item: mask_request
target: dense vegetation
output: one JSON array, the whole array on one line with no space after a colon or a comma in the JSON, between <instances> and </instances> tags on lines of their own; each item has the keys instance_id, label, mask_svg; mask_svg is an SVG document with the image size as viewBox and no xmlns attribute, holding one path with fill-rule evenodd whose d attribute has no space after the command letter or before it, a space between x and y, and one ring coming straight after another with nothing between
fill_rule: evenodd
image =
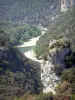
<instances>
[{"instance_id":1,"label":"dense vegetation","mask_svg":"<svg viewBox=\"0 0 75 100\"><path fill-rule=\"evenodd\" d=\"M41 92L42 90L42 84L40 80L40 68L38 63L36 62L31 61L26 58L21 52L16 49L12 47L11 48L10 40L6 34L5 35L4 31L0 30L0 100L12 100L16 97L20 97L21 96L25 93L31 94L35 93L37 94Z\"/></svg>"},{"instance_id":2,"label":"dense vegetation","mask_svg":"<svg viewBox=\"0 0 75 100\"><path fill-rule=\"evenodd\" d=\"M0 0L0 20L5 20L17 22L15 21L21 21L23 23L27 23L33 25L31 24L36 24L34 25L38 24L47 25L48 22L48 25L53 15L55 16L59 11L60 7L60 0L55 0L57 1L53 0Z\"/></svg>"},{"instance_id":3,"label":"dense vegetation","mask_svg":"<svg viewBox=\"0 0 75 100\"><path fill-rule=\"evenodd\" d=\"M69 39L71 44L69 45L71 45L71 49L69 53L67 54L69 55L66 55L64 60L66 67L65 65L65 70L62 70L59 65L55 65L55 69L56 67L55 71L58 73L55 73L61 75L61 80L60 84L56 87L56 94L52 96L50 95L48 96L44 99L42 100L75 100L75 8L73 8L68 11L64 13L60 14L60 16L56 19L55 20L49 27L49 28L46 34L45 34L41 37L40 37L39 41L38 41L36 46L34 50L35 51L38 58L44 58L45 54L48 54L48 49L52 49L52 48L57 47L59 48L62 44L64 47L64 44L65 46L64 41L59 41L55 44L52 45L51 48L49 48L49 44L50 40L56 39L58 40L63 37L65 37ZM40 99L42 97L41 95ZM39 98L38 100L40 100Z\"/></svg>"},{"instance_id":4,"label":"dense vegetation","mask_svg":"<svg viewBox=\"0 0 75 100\"><path fill-rule=\"evenodd\" d=\"M47 33L45 34L41 37L40 37L39 41L38 41L36 46L34 50L36 53L38 58L42 57L43 58L48 51L49 42L54 39L57 39L61 37L67 37L71 42L71 48L74 53L75 49L75 8L73 9L71 9L65 13L60 14L58 18L55 19L53 23L49 26Z\"/></svg>"},{"instance_id":5,"label":"dense vegetation","mask_svg":"<svg viewBox=\"0 0 75 100\"><path fill-rule=\"evenodd\" d=\"M54 70L57 72L59 72L55 74L57 74L61 75L61 81L56 88L56 94L54 95L51 93L45 93L47 94L42 93L42 84L40 80L41 71L39 66L41 66L36 62L34 62L28 59L18 50L12 46L12 47L10 46L14 43L22 43L22 42L27 40L32 37L35 36L35 37L41 34L39 30L32 26L31 28L29 25L20 23L21 24L16 24L9 22L8 23L6 22L5 21L0 23L0 26L3 30L0 29L0 99L3 100L75 100L75 34L75 8L73 8L66 12L59 15L59 17L55 19L53 23L49 26L47 33L42 36L37 43L37 44L34 50L36 54L37 58L45 58L45 60L47 60L45 57L48 55L48 52L50 48L58 47L58 49L61 45L65 46L65 42L61 41L57 41L57 43L55 43L49 48L49 44L50 40L57 39L57 40L62 37L65 37L69 39L71 44L71 49L68 55L66 55L64 60L65 64L65 70L62 71L62 70L59 65L55 65L56 69ZM32 1L26 0L27 1L23 0L19 1L20 0L8 0L5 2L5 0L1 0L0 3L1 3L1 7L0 12L4 12L3 14L1 13L0 19L3 19L1 18L8 20L8 19L14 21L21 21L22 23L22 20L26 19L25 22L28 21L27 23L39 23L39 22L44 24L44 20L47 24L48 19L49 15L50 12L51 14L51 9L53 13L57 12L59 7L58 5L58 8L56 7L59 3L55 6L55 2L56 4L58 0L56 0L56 2L53 0L43 0L39 0L35 2L35 0L30 0ZM53 4L53 8L49 8L51 7L49 6ZM47 7L49 11L47 12L46 6ZM8 1L10 2L9 5L7 5L8 3ZM9 9L9 6L11 6L11 9ZM4 14L6 14L7 15L5 17ZM8 12L8 16L6 13ZM6 4L6 7L3 6L5 6ZM7 8L6 10L4 9ZM35 15L34 17L32 16ZM12 7L11 5L12 3ZM38 6L39 4L39 8ZM38 18L37 16L38 14Z\"/></svg>"},{"instance_id":6,"label":"dense vegetation","mask_svg":"<svg viewBox=\"0 0 75 100\"><path fill-rule=\"evenodd\" d=\"M64 71L61 77L61 82L56 88L56 94L54 95L51 93L41 93L38 95L25 95L20 98L21 99L16 98L15 100L31 100L29 99L34 100L75 100L75 68L74 67L69 69L68 69Z\"/></svg>"},{"instance_id":7,"label":"dense vegetation","mask_svg":"<svg viewBox=\"0 0 75 100\"><path fill-rule=\"evenodd\" d=\"M62 75L61 80L61 84L60 84L56 94L54 97L54 100L75 100L75 68L73 68L75 67L68 69L63 72Z\"/></svg>"},{"instance_id":8,"label":"dense vegetation","mask_svg":"<svg viewBox=\"0 0 75 100\"><path fill-rule=\"evenodd\" d=\"M1 23L0 21L0 26L5 32L5 34L6 32L9 37L12 43L16 44L23 43L25 41L26 41L31 38L34 37L41 35L41 31L37 28L36 27L25 24L23 24L18 22L16 23L15 21L15 23L8 21L2 21Z\"/></svg>"}]
</instances>

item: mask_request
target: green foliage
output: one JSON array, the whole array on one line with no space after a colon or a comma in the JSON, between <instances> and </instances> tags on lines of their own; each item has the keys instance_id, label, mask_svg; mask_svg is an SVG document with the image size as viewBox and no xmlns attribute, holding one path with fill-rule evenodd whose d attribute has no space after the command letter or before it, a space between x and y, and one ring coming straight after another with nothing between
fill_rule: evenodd
<instances>
[{"instance_id":1,"label":"green foliage","mask_svg":"<svg viewBox=\"0 0 75 100\"><path fill-rule=\"evenodd\" d=\"M72 83L75 83L75 68L73 68L65 70L62 74L62 78L61 78L63 82L65 80Z\"/></svg>"},{"instance_id":2,"label":"green foliage","mask_svg":"<svg viewBox=\"0 0 75 100\"><path fill-rule=\"evenodd\" d=\"M45 0L47 1L43 0L14 0L16 1L11 0L7 0L7 3L5 0L1 0L0 3L0 14L1 12L0 16L0 20L6 20L16 22L16 21L22 23L27 23L32 25L32 24L36 25L40 24L44 25L48 25L50 23L49 18L50 15L50 20L53 14L54 16L58 13L60 9L59 10L60 6L60 1L58 0L54 1L56 0ZM53 8L51 8L49 7L53 6ZM53 11L54 13L51 12Z\"/></svg>"},{"instance_id":3,"label":"green foliage","mask_svg":"<svg viewBox=\"0 0 75 100\"><path fill-rule=\"evenodd\" d=\"M62 74L63 69L61 68L59 64L56 64L54 67L54 72L55 72L57 76L61 76Z\"/></svg>"},{"instance_id":4,"label":"green foliage","mask_svg":"<svg viewBox=\"0 0 75 100\"><path fill-rule=\"evenodd\" d=\"M70 100L75 100L75 94L71 95L71 96Z\"/></svg>"},{"instance_id":5,"label":"green foliage","mask_svg":"<svg viewBox=\"0 0 75 100\"><path fill-rule=\"evenodd\" d=\"M42 55L40 55L43 51L44 48L41 48L41 43L38 47L37 44L34 49L34 52L36 52L36 57L39 58L37 57L41 58Z\"/></svg>"},{"instance_id":6,"label":"green foliage","mask_svg":"<svg viewBox=\"0 0 75 100\"><path fill-rule=\"evenodd\" d=\"M9 39L4 32L5 31L0 30L0 46L4 46L8 44L8 41Z\"/></svg>"},{"instance_id":7,"label":"green foliage","mask_svg":"<svg viewBox=\"0 0 75 100\"><path fill-rule=\"evenodd\" d=\"M71 42L71 47L72 51L75 51L75 44L74 46L75 42L75 36L74 38L75 32L75 27L74 29L75 25L75 8L73 9L68 11L64 13L61 13L58 18L55 19L51 25L50 23L50 25L47 32L46 31L46 35L45 33L44 35L40 37L39 42L38 40L36 47L35 48L35 52L39 58L40 56L44 57L41 55L44 55L46 50L49 46L49 42L53 40L54 39L58 39L61 35L61 37L65 37L69 39ZM63 41L59 41L55 44L53 44L51 48L53 48L57 46L58 47L62 45L66 46L65 45ZM67 42L67 46L70 46L68 44ZM41 50L42 48L42 52L40 52Z\"/></svg>"},{"instance_id":8,"label":"green foliage","mask_svg":"<svg viewBox=\"0 0 75 100\"><path fill-rule=\"evenodd\" d=\"M5 31L5 33L7 33L7 34L10 37L10 40L12 43L14 43L14 44L23 43L24 41L27 41L29 39L33 37L37 37L37 36L41 35L41 31L39 29L33 26L30 26L26 24L12 23L12 22L1 22L1 25L0 26ZM5 24L5 23L7 23ZM8 24L6 25L6 24Z\"/></svg>"},{"instance_id":9,"label":"green foliage","mask_svg":"<svg viewBox=\"0 0 75 100\"><path fill-rule=\"evenodd\" d=\"M70 41L63 38L58 39L55 43L53 43L50 47L50 49L62 47L70 47Z\"/></svg>"},{"instance_id":10,"label":"green foliage","mask_svg":"<svg viewBox=\"0 0 75 100\"><path fill-rule=\"evenodd\" d=\"M39 94L36 98L36 100L53 100L53 94L51 93L43 93Z\"/></svg>"},{"instance_id":11,"label":"green foliage","mask_svg":"<svg viewBox=\"0 0 75 100\"><path fill-rule=\"evenodd\" d=\"M5 33L2 30L0 34L1 35L2 33L2 37L3 41L1 39L0 44L0 99L5 100L13 100L14 98L22 96L24 93L28 93L31 94L35 93L37 94L41 92L42 90L42 85L40 77L41 73L40 75L41 72L40 71L40 65L36 62L32 62L34 61L29 60L19 51L15 48L14 49L12 45L11 47L10 41L7 42L7 40L10 40L5 37L7 37Z\"/></svg>"},{"instance_id":12,"label":"green foliage","mask_svg":"<svg viewBox=\"0 0 75 100\"><path fill-rule=\"evenodd\" d=\"M67 56L66 54L65 61L64 59L66 66L66 68L71 68L75 63L75 52L73 52L71 51Z\"/></svg>"},{"instance_id":13,"label":"green foliage","mask_svg":"<svg viewBox=\"0 0 75 100\"><path fill-rule=\"evenodd\" d=\"M58 89L57 90L55 97L54 95L54 100L65 100L63 99L68 100L74 100L75 98L75 68L73 68L75 67L71 68L63 71L65 72L62 73L61 82Z\"/></svg>"}]
</instances>

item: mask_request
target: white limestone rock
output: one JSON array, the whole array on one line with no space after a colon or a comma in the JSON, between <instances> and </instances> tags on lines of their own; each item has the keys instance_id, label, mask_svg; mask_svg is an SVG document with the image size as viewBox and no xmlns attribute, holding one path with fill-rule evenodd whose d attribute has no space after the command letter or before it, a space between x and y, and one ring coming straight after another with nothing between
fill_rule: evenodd
<instances>
[{"instance_id":1,"label":"white limestone rock","mask_svg":"<svg viewBox=\"0 0 75 100\"><path fill-rule=\"evenodd\" d=\"M55 47L51 49L50 50L50 56L47 57L48 60L47 61L43 61L41 65L41 71L42 69L41 74L41 79L44 87L43 90L44 93L48 92L52 92L55 93L55 91L54 90L56 86L60 80L61 79L57 76L56 75L54 71L54 68L55 64L59 64L61 66L59 67L64 67L65 66L64 59L65 55L69 53L70 49L70 48L66 46L66 44L68 40L65 38L61 38L60 40L59 38L60 44L62 40L65 44L65 47L60 46L58 49L58 54L57 51L57 47ZM49 45L50 47L54 44L58 42L58 40L52 40L54 41L50 41Z\"/></svg>"}]
</instances>

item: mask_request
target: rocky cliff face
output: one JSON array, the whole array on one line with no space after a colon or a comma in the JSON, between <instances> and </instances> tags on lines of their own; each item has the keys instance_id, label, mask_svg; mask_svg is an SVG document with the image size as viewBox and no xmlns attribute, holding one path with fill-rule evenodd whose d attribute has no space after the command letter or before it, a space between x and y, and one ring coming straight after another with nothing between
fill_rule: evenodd
<instances>
[{"instance_id":1,"label":"rocky cliff face","mask_svg":"<svg viewBox=\"0 0 75 100\"><path fill-rule=\"evenodd\" d=\"M59 64L59 66L63 69L65 65L64 61L65 55L67 55L69 53L70 49L69 45L70 47L69 43L70 43L66 38L62 38L62 39L50 41L49 48L50 46L49 54L47 58L48 60L47 61L43 61L43 63L41 65L41 72L42 70L41 77L44 88L43 91L44 93L48 92L52 91L51 92L55 93L54 89L59 81L60 81L60 79L56 74L54 70L55 69L55 65L58 64ZM59 41L60 45L58 46L57 46Z\"/></svg>"},{"instance_id":2,"label":"rocky cliff face","mask_svg":"<svg viewBox=\"0 0 75 100\"><path fill-rule=\"evenodd\" d=\"M66 11L72 6L75 4L75 0L61 0L61 11L65 12Z\"/></svg>"}]
</instances>

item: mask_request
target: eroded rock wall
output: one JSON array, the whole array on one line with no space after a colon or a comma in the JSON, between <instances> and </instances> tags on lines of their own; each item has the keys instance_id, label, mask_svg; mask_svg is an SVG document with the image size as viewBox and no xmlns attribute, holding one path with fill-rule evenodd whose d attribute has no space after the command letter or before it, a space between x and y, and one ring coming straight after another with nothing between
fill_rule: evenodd
<instances>
[{"instance_id":1,"label":"eroded rock wall","mask_svg":"<svg viewBox=\"0 0 75 100\"><path fill-rule=\"evenodd\" d=\"M64 61L65 55L69 53L70 49L70 48L67 43L69 43L69 42L66 38L62 38L62 39L50 41L50 44L49 45L51 49L49 50L49 54L47 58L47 61L44 60L41 65L41 79L44 87L43 90L44 93L48 92L52 92L55 93L55 90L54 90L56 86L60 80L60 79L56 74L54 71L54 68L56 64L59 64L60 67L64 68L65 64ZM62 41L65 41L62 43L64 43L63 47L62 44L61 46L57 48L57 46L54 46L52 49L51 46L55 44L57 45L57 43L59 40L61 44L61 40Z\"/></svg>"}]
</instances>

